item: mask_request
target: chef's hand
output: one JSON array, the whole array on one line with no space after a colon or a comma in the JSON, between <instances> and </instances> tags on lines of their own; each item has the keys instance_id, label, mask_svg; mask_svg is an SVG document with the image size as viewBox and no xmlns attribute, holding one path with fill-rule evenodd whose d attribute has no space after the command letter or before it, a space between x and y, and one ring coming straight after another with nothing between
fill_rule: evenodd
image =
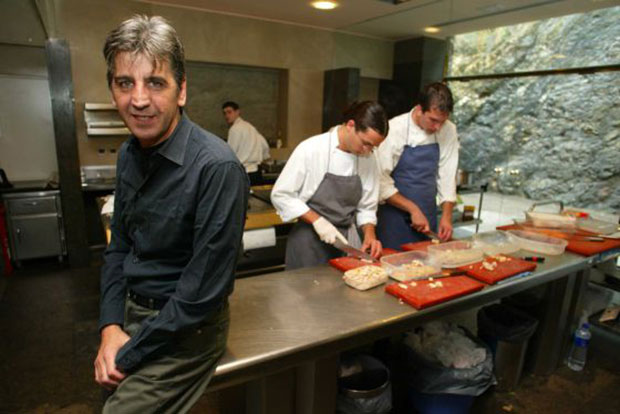
<instances>
[{"instance_id":1,"label":"chef's hand","mask_svg":"<svg viewBox=\"0 0 620 414\"><path fill-rule=\"evenodd\" d=\"M109 390L114 390L118 385L126 376L116 368L115 359L119 350L130 338L121 328L119 325L108 325L101 330L101 342L97 356L94 363L95 371L95 379L97 383Z\"/></svg>"},{"instance_id":2,"label":"chef's hand","mask_svg":"<svg viewBox=\"0 0 620 414\"><path fill-rule=\"evenodd\" d=\"M421 233L426 233L430 231L430 227L429 223L427 219L420 209L416 207L410 211L411 222L411 226L417 231Z\"/></svg>"},{"instance_id":3,"label":"chef's hand","mask_svg":"<svg viewBox=\"0 0 620 414\"><path fill-rule=\"evenodd\" d=\"M444 215L442 215L439 225L439 229L438 234L439 238L443 241L445 241L449 240L452 236L453 230L453 226L451 221L451 217L447 217Z\"/></svg>"},{"instance_id":4,"label":"chef's hand","mask_svg":"<svg viewBox=\"0 0 620 414\"><path fill-rule=\"evenodd\" d=\"M312 223L313 227L315 231L318 235L321 241L333 245L337 239L338 239L345 244L349 244L347 240L339 231L335 226L323 217L320 217Z\"/></svg>"},{"instance_id":5,"label":"chef's hand","mask_svg":"<svg viewBox=\"0 0 620 414\"><path fill-rule=\"evenodd\" d=\"M366 237L360 249L365 252L369 252L370 255L376 259L380 258L382 251L382 245L380 241L375 238L370 239Z\"/></svg>"}]
</instances>

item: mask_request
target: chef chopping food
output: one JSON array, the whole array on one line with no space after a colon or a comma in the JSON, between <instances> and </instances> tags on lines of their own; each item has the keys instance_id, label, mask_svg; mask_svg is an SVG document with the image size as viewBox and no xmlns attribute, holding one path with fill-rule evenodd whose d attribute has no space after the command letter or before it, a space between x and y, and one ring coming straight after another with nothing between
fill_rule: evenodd
<instances>
[{"instance_id":1,"label":"chef chopping food","mask_svg":"<svg viewBox=\"0 0 620 414\"><path fill-rule=\"evenodd\" d=\"M377 236L384 247L399 249L402 244L429 239L427 235L434 231L442 241L450 239L452 235L452 212L456 199L456 174L458 163L459 144L455 125L448 118L453 109L453 98L450 89L442 83L431 83L424 88L420 95L419 103L409 112L395 117L389 121L389 134L376 152L380 173L380 205L378 209ZM437 224L437 204L441 205L442 212L440 220Z\"/></svg>"},{"instance_id":2,"label":"chef chopping food","mask_svg":"<svg viewBox=\"0 0 620 414\"><path fill-rule=\"evenodd\" d=\"M344 114L343 123L322 134L306 139L297 146L275 184L271 194L271 200L282 220L286 222L298 219L288 237L285 260L286 268L291 269L325 264L329 259L342 256L343 252L335 248L334 245L349 245L369 252L375 259L380 256L382 247L375 233L376 218L379 190L379 177L375 158L371 155L374 149L381 144L387 134L389 125L383 108L377 102L365 101L352 104ZM358 232L358 226L363 232L363 242Z\"/></svg>"}]
</instances>

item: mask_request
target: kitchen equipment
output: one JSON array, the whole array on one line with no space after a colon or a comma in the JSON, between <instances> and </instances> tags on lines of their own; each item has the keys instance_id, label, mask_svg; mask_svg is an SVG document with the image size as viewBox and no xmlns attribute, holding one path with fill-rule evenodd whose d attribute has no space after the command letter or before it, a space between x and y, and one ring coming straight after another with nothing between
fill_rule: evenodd
<instances>
[{"instance_id":1,"label":"kitchen equipment","mask_svg":"<svg viewBox=\"0 0 620 414\"><path fill-rule=\"evenodd\" d=\"M82 183L89 184L115 183L116 175L116 165L93 165L91 166L85 166L81 167Z\"/></svg>"},{"instance_id":2,"label":"kitchen equipment","mask_svg":"<svg viewBox=\"0 0 620 414\"><path fill-rule=\"evenodd\" d=\"M328 260L329 265L340 271L345 272L352 269L363 266L369 265L369 264L378 266L382 265L377 261L371 263L365 262L358 258L350 256L345 257L341 257ZM393 249L385 248L383 250L382 257L397 253L399 252Z\"/></svg>"},{"instance_id":3,"label":"kitchen equipment","mask_svg":"<svg viewBox=\"0 0 620 414\"><path fill-rule=\"evenodd\" d=\"M454 276L435 281L426 280L418 281L396 282L386 286L385 291L390 294L402 300L417 309L421 309L450 300L454 298L478 291L484 288L484 284L466 276Z\"/></svg>"},{"instance_id":4,"label":"kitchen equipment","mask_svg":"<svg viewBox=\"0 0 620 414\"><path fill-rule=\"evenodd\" d=\"M534 263L510 256L502 255L498 256L485 258L483 262L475 263L471 265L458 268L465 271L467 275L488 284L494 284L501 280L526 272L530 272L536 269L537 265Z\"/></svg>"},{"instance_id":5,"label":"kitchen equipment","mask_svg":"<svg viewBox=\"0 0 620 414\"><path fill-rule=\"evenodd\" d=\"M428 232L424 234L428 236L432 239L430 240L436 240L437 242L441 242L440 238L439 238L438 234L432 231L428 231Z\"/></svg>"},{"instance_id":6,"label":"kitchen equipment","mask_svg":"<svg viewBox=\"0 0 620 414\"><path fill-rule=\"evenodd\" d=\"M441 266L430 259L428 253L423 251L410 251L408 252L400 253L387 256L381 258L381 264L391 278L402 281L418 277L422 277L436 274L441 271Z\"/></svg>"},{"instance_id":7,"label":"kitchen equipment","mask_svg":"<svg viewBox=\"0 0 620 414\"><path fill-rule=\"evenodd\" d=\"M483 252L481 248L475 246L473 242L465 241L454 241L445 243L432 245L427 248L431 260L441 264L442 267L447 268L452 268L464 266L482 260L483 256Z\"/></svg>"},{"instance_id":8,"label":"kitchen equipment","mask_svg":"<svg viewBox=\"0 0 620 414\"><path fill-rule=\"evenodd\" d=\"M557 237L553 237L538 233L519 230L508 230L507 232L511 238L521 249L549 255L558 255L563 253L569 241Z\"/></svg>"},{"instance_id":9,"label":"kitchen equipment","mask_svg":"<svg viewBox=\"0 0 620 414\"><path fill-rule=\"evenodd\" d=\"M349 245L344 243L338 239L336 239L334 245L338 249L346 253L351 256L371 262L376 262L377 260L369 254L361 250L355 248Z\"/></svg>"},{"instance_id":10,"label":"kitchen equipment","mask_svg":"<svg viewBox=\"0 0 620 414\"><path fill-rule=\"evenodd\" d=\"M577 218L571 215L565 215L561 214L563 210L563 201L550 200L550 201L539 202L532 205L525 214L527 220L532 222L535 227L564 228L576 228ZM558 204L559 208L559 213L538 212L534 211L536 207L550 204Z\"/></svg>"},{"instance_id":11,"label":"kitchen equipment","mask_svg":"<svg viewBox=\"0 0 620 414\"><path fill-rule=\"evenodd\" d=\"M512 241L506 233L501 231L494 231L496 232L479 233L474 235L473 238L474 243L482 249L485 254L489 255L504 254L509 254L517 251L521 248L516 243Z\"/></svg>"}]
</instances>

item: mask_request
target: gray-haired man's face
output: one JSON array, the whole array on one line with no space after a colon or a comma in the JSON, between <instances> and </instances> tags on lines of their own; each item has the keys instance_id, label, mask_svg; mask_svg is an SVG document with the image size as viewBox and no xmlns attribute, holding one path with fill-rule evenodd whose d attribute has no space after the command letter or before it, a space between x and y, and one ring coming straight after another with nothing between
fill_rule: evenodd
<instances>
[{"instance_id":1,"label":"gray-haired man's face","mask_svg":"<svg viewBox=\"0 0 620 414\"><path fill-rule=\"evenodd\" d=\"M154 65L150 58L143 55L134 56L127 52L123 52L116 55L114 74L111 85L112 96L122 118L134 136L139 140L142 147L149 147L157 144L168 138L180 120L180 113L179 108L186 104L186 85L185 81L179 86L176 82L172 71L169 62L164 61Z\"/></svg>"}]
</instances>

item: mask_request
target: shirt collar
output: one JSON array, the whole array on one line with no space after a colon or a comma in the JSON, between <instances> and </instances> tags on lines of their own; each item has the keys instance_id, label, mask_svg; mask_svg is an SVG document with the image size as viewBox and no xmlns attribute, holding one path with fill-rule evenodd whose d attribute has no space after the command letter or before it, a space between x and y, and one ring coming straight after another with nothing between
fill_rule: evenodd
<instances>
[{"instance_id":1,"label":"shirt collar","mask_svg":"<svg viewBox=\"0 0 620 414\"><path fill-rule=\"evenodd\" d=\"M182 166L191 128L190 120L186 115L182 115L172 134L167 138L163 144L156 152L170 161ZM132 135L132 143L136 149L139 149L139 141Z\"/></svg>"}]
</instances>

